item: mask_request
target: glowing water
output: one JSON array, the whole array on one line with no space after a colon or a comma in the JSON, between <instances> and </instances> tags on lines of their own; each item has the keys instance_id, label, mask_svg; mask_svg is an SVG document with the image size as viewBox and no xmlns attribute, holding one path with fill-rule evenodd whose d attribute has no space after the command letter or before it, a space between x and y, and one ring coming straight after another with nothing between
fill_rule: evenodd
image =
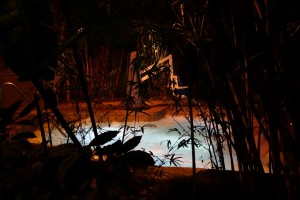
<instances>
[{"instance_id":1,"label":"glowing water","mask_svg":"<svg viewBox=\"0 0 300 200\"><path fill-rule=\"evenodd\" d=\"M178 149L177 148L176 144L183 139L188 139L188 136L182 137L185 134L189 134L189 121L183 116L176 116L174 117L167 115L160 120L152 122L130 122L126 125L130 127L127 131L128 134L125 138L126 141L134 135L143 135L140 144L134 150L142 150L148 152L152 152L155 157L154 159L157 160L156 165L170 166L174 166L174 163L170 163L170 159L164 159L166 155L175 153L175 157L180 157L178 164L183 167L192 167L192 156L191 145L189 144ZM199 133L195 132L195 137L200 143L195 150L196 168L211 168L210 155L208 148L209 147L203 136L200 136ZM78 126L75 131L77 132L76 136L83 145L88 145L94 137L89 119L82 122L82 126ZM123 130L124 122L112 122L109 124L103 124L99 126L99 132L104 132L110 130L121 130L115 140L122 138ZM54 128L51 132L52 144L57 145L70 142L61 132ZM225 153L225 165L228 170L229 168L229 155ZM161 159L165 163L159 162L157 158ZM194 125L198 126L202 124L195 123ZM38 138L34 140L41 140ZM36 135L40 135L38 132Z\"/></svg>"}]
</instances>

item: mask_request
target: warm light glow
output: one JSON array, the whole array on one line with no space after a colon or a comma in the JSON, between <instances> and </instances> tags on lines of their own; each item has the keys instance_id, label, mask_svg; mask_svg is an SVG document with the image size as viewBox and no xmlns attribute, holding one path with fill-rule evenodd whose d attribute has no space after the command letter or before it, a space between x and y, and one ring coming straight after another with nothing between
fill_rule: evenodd
<instances>
[{"instance_id":1,"label":"warm light glow","mask_svg":"<svg viewBox=\"0 0 300 200\"><path fill-rule=\"evenodd\" d=\"M93 161L99 161L99 156L97 155L93 155L91 159Z\"/></svg>"}]
</instances>

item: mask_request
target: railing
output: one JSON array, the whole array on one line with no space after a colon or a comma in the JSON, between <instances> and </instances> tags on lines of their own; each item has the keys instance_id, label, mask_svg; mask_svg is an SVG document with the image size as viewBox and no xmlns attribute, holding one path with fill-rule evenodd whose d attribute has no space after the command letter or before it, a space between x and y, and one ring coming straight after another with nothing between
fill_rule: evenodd
<instances>
[{"instance_id":1,"label":"railing","mask_svg":"<svg viewBox=\"0 0 300 200\"><path fill-rule=\"evenodd\" d=\"M163 63L167 61L168 61L168 63L170 67L171 75L171 80L173 76L173 69L172 56L171 54L167 56L168 57L163 58L157 62L156 65L162 64ZM143 74L152 69L152 68L155 64L153 64L149 66L145 69L141 70L140 74L142 75ZM146 75L142 77L141 76L141 80L142 82L148 79L149 77L150 76Z\"/></svg>"},{"instance_id":2,"label":"railing","mask_svg":"<svg viewBox=\"0 0 300 200\"><path fill-rule=\"evenodd\" d=\"M173 59L172 54L169 54L167 57L163 58L156 63L157 67L160 64L165 63L167 61L170 68L170 79L172 80L173 84L172 83L171 87L173 91L184 90L188 89L188 86L182 85L181 81L180 80L179 76L175 75L174 76L173 65ZM147 71L151 70L152 68L155 64L152 64L145 69L141 70L140 74L141 76L141 82L145 81L145 80L149 79L149 77L147 73ZM143 74L147 74L145 75L143 77Z\"/></svg>"},{"instance_id":3,"label":"railing","mask_svg":"<svg viewBox=\"0 0 300 200\"><path fill-rule=\"evenodd\" d=\"M14 83L10 82L5 82L7 83L2 84L0 90L0 103L2 103L2 98L3 94L2 91L5 85L6 86L12 86L24 97L31 103L32 102L28 96L23 92L22 91L22 90L17 87Z\"/></svg>"}]
</instances>

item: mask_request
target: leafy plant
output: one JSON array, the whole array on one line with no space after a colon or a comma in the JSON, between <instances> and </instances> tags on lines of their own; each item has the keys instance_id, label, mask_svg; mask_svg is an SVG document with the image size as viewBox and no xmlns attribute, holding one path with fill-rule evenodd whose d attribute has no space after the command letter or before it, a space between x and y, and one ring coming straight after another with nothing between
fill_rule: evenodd
<instances>
[{"instance_id":1,"label":"leafy plant","mask_svg":"<svg viewBox=\"0 0 300 200\"><path fill-rule=\"evenodd\" d=\"M143 151L133 150L140 142L142 136L135 136L123 143L119 140L114 141L114 138L118 135L119 131L111 131L103 132L95 137L88 145L83 147L83 153L78 152L75 145L71 143L63 144L49 148L47 152L44 151L44 143L34 145L25 140L34 136L34 133L22 132L13 135L13 137L7 137L12 130L12 126L20 125L24 128L24 124L37 125L31 120L21 120L32 111L34 103L30 104L22 111L14 117L16 112L22 101L18 101L8 108L1 110L1 130L5 130L2 134L7 136L1 143L1 160L0 164L1 170L1 187L6 189L0 191L0 197L5 199L18 198L28 198L53 199L57 198L62 199L73 197L83 198L87 198L91 196L101 196L107 199L134 194L134 187L127 187L134 184L135 180L133 179L132 168L154 165L154 161L151 155Z\"/></svg>"},{"instance_id":2,"label":"leafy plant","mask_svg":"<svg viewBox=\"0 0 300 200\"><path fill-rule=\"evenodd\" d=\"M32 132L23 132L22 130L18 130L24 126L34 126L36 122L35 121L36 116L32 115L28 116L29 113L35 108L36 104L36 102L34 101L30 103L19 113L17 112L24 100L22 100L22 99L15 102L7 108L0 108L0 132L1 136L0 138L2 142L5 141L9 142L14 141L21 140L25 140L28 138L32 138L36 137L34 133Z\"/></svg>"}]
</instances>

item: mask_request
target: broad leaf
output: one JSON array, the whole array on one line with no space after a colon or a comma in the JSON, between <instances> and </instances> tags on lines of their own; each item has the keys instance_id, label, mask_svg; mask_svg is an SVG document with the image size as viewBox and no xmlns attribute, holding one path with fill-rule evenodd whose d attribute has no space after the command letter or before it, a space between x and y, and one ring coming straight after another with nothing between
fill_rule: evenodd
<instances>
[{"instance_id":1,"label":"broad leaf","mask_svg":"<svg viewBox=\"0 0 300 200\"><path fill-rule=\"evenodd\" d=\"M128 152L133 149L140 143L142 136L138 136L134 137L129 140L123 144L123 151L124 153Z\"/></svg>"},{"instance_id":2,"label":"broad leaf","mask_svg":"<svg viewBox=\"0 0 300 200\"><path fill-rule=\"evenodd\" d=\"M127 162L128 163L132 166L139 167L148 166L152 166L156 163L155 162L152 156L148 153L144 151L138 150L136 151L130 151L126 154L124 155Z\"/></svg>"},{"instance_id":3,"label":"broad leaf","mask_svg":"<svg viewBox=\"0 0 300 200\"><path fill-rule=\"evenodd\" d=\"M27 105L21 112L18 116L18 118L24 117L25 116L31 112L35 107L37 102L35 101L33 101Z\"/></svg>"},{"instance_id":4,"label":"broad leaf","mask_svg":"<svg viewBox=\"0 0 300 200\"><path fill-rule=\"evenodd\" d=\"M17 110L24 100L22 99L15 101L9 108L9 110L13 111L17 111Z\"/></svg>"},{"instance_id":5,"label":"broad leaf","mask_svg":"<svg viewBox=\"0 0 300 200\"><path fill-rule=\"evenodd\" d=\"M68 169L74 165L79 158L80 157L80 153L78 151L74 151L70 153L62 162L59 168L59 170L62 174L63 173L68 170Z\"/></svg>"},{"instance_id":6,"label":"broad leaf","mask_svg":"<svg viewBox=\"0 0 300 200\"><path fill-rule=\"evenodd\" d=\"M20 132L22 133L18 133L12 136L11 139L14 140L22 140L30 138L36 138L36 135L32 132Z\"/></svg>"},{"instance_id":7,"label":"broad leaf","mask_svg":"<svg viewBox=\"0 0 300 200\"><path fill-rule=\"evenodd\" d=\"M19 100L15 102L11 105L10 106L7 110L6 112L6 116L3 117L7 118L6 117L10 120L12 120L13 117L16 112L20 106L23 102L25 100Z\"/></svg>"},{"instance_id":8,"label":"broad leaf","mask_svg":"<svg viewBox=\"0 0 300 200\"><path fill-rule=\"evenodd\" d=\"M102 133L94 138L90 143L89 145L92 146L97 146L102 145L110 141L114 138L116 137L119 132L120 131L108 131L103 133Z\"/></svg>"},{"instance_id":9,"label":"broad leaf","mask_svg":"<svg viewBox=\"0 0 300 200\"><path fill-rule=\"evenodd\" d=\"M30 152L32 148L32 144L26 140L17 140L13 142L9 142L2 146L1 151L2 155L5 155L7 157L16 157L23 156Z\"/></svg>"},{"instance_id":10,"label":"broad leaf","mask_svg":"<svg viewBox=\"0 0 300 200\"><path fill-rule=\"evenodd\" d=\"M22 125L27 125L34 126L34 121L32 120L18 120L20 121L16 121L15 124Z\"/></svg>"},{"instance_id":11,"label":"broad leaf","mask_svg":"<svg viewBox=\"0 0 300 200\"><path fill-rule=\"evenodd\" d=\"M77 151L77 150L74 144L70 143L66 143L68 144L62 144L57 146L53 148L52 147L49 153L49 157L64 157L70 155L73 151Z\"/></svg>"},{"instance_id":12,"label":"broad leaf","mask_svg":"<svg viewBox=\"0 0 300 200\"><path fill-rule=\"evenodd\" d=\"M32 157L38 156L39 154L44 152L45 144L46 146L49 141L44 141L43 143L43 141L40 143L33 146L35 147L31 150L30 155Z\"/></svg>"},{"instance_id":13,"label":"broad leaf","mask_svg":"<svg viewBox=\"0 0 300 200\"><path fill-rule=\"evenodd\" d=\"M83 153L89 157L91 157L93 154L93 152L91 148L89 147L91 146L83 146L82 151L83 149Z\"/></svg>"},{"instance_id":14,"label":"broad leaf","mask_svg":"<svg viewBox=\"0 0 300 200\"><path fill-rule=\"evenodd\" d=\"M120 140L119 140L114 143L110 145L104 146L104 147L100 149L98 153L101 155L109 155L118 154L118 155L122 153L122 144Z\"/></svg>"}]
</instances>

